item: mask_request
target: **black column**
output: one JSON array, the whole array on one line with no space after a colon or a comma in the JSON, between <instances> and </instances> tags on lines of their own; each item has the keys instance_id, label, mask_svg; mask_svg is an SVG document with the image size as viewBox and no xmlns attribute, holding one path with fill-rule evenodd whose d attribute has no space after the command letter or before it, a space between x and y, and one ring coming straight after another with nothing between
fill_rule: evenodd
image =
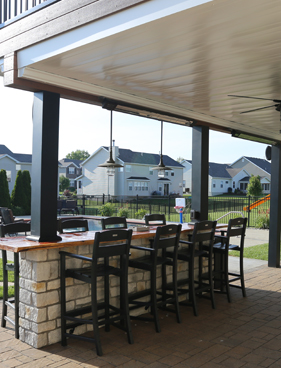
<instances>
[{"instance_id":1,"label":"black column","mask_svg":"<svg viewBox=\"0 0 281 368\"><path fill-rule=\"evenodd\" d=\"M39 92L34 94L33 113L33 142L32 165L32 178L31 223L31 235L28 239L36 241L53 241L61 239L57 234L57 207L58 173L58 148L59 126L59 113L60 95L49 92Z\"/></svg>"},{"instance_id":2,"label":"black column","mask_svg":"<svg viewBox=\"0 0 281 368\"><path fill-rule=\"evenodd\" d=\"M208 193L209 171L209 128L200 126L193 127L192 142L192 209L199 212L199 219L200 221L208 219Z\"/></svg>"},{"instance_id":3,"label":"black column","mask_svg":"<svg viewBox=\"0 0 281 368\"><path fill-rule=\"evenodd\" d=\"M281 220L281 149L280 145L272 146L271 174L271 183L270 206L270 221L269 242L268 265L270 267L280 267L280 242Z\"/></svg>"}]
</instances>

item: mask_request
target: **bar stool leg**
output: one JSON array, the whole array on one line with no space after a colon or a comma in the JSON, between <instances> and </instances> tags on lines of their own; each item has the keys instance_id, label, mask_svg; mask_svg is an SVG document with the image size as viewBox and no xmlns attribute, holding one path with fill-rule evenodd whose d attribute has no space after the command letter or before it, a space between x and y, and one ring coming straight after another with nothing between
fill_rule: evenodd
<instances>
[{"instance_id":1,"label":"bar stool leg","mask_svg":"<svg viewBox=\"0 0 281 368\"><path fill-rule=\"evenodd\" d=\"M4 250L2 250L2 254L3 272L3 291L2 312L1 327L6 327L6 321L5 317L7 314L7 307L6 302L8 299L8 271L6 270L7 256L7 252Z\"/></svg>"},{"instance_id":2,"label":"bar stool leg","mask_svg":"<svg viewBox=\"0 0 281 368\"><path fill-rule=\"evenodd\" d=\"M14 281L15 305L14 303L15 309L15 336L18 340L19 338L19 253L14 253Z\"/></svg>"}]
</instances>

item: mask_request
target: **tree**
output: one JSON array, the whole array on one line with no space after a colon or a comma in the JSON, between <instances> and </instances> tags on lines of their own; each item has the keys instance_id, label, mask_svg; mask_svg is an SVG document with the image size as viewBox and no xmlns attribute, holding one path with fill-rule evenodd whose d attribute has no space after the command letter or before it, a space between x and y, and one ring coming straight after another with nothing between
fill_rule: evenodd
<instances>
[{"instance_id":1,"label":"tree","mask_svg":"<svg viewBox=\"0 0 281 368\"><path fill-rule=\"evenodd\" d=\"M262 186L260 180L260 176L257 176L251 175L249 183L247 187L247 194L250 196L260 196L262 193Z\"/></svg>"},{"instance_id":2,"label":"tree","mask_svg":"<svg viewBox=\"0 0 281 368\"><path fill-rule=\"evenodd\" d=\"M179 156L176 161L180 163L185 159L183 157Z\"/></svg>"},{"instance_id":3,"label":"tree","mask_svg":"<svg viewBox=\"0 0 281 368\"><path fill-rule=\"evenodd\" d=\"M23 187L22 173L20 169L17 174L15 183L11 196L11 201L13 206L18 207L24 208L26 201L24 192Z\"/></svg>"},{"instance_id":4,"label":"tree","mask_svg":"<svg viewBox=\"0 0 281 368\"><path fill-rule=\"evenodd\" d=\"M59 179L59 189L62 193L65 189L69 188L70 184L70 182L69 178L68 178L64 176L60 176Z\"/></svg>"},{"instance_id":5,"label":"tree","mask_svg":"<svg viewBox=\"0 0 281 368\"><path fill-rule=\"evenodd\" d=\"M75 150L77 151L72 151L72 152L66 155L67 160L68 159L79 160L84 160L86 159L91 155L87 152L89 151L81 150Z\"/></svg>"},{"instance_id":6,"label":"tree","mask_svg":"<svg viewBox=\"0 0 281 368\"><path fill-rule=\"evenodd\" d=\"M2 169L0 172L0 207L6 207L10 208L11 206L11 202L8 184L6 172L7 171Z\"/></svg>"},{"instance_id":7,"label":"tree","mask_svg":"<svg viewBox=\"0 0 281 368\"><path fill-rule=\"evenodd\" d=\"M23 189L25 198L24 209L26 214L29 215L31 212L31 179L30 174L28 170L24 170L22 173L22 177Z\"/></svg>"}]
</instances>

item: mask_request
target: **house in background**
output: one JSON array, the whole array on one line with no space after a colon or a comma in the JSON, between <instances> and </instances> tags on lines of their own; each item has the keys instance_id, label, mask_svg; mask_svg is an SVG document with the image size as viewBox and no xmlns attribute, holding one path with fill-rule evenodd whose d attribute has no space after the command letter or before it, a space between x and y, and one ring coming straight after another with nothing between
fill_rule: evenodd
<instances>
[{"instance_id":1,"label":"house in background","mask_svg":"<svg viewBox=\"0 0 281 368\"><path fill-rule=\"evenodd\" d=\"M164 155L163 160L164 164L173 169L165 171L164 177L158 177L158 172L152 169L158 165L160 155L140 152L135 152L128 149L123 149L116 146L112 147L114 160L119 164L124 166L114 170L114 174L108 172L106 168L97 167L109 158L109 148L102 146L81 164L82 170L82 175L76 179L78 182L77 194L100 195L105 194L109 194L113 196L147 196L153 194L165 195L172 194L183 195L183 190L182 186L183 180L183 166L179 163L168 156Z\"/></svg>"},{"instance_id":2,"label":"house in background","mask_svg":"<svg viewBox=\"0 0 281 368\"><path fill-rule=\"evenodd\" d=\"M251 175L260 175L262 187L264 194L270 194L271 168L271 164L267 160L243 156L232 164L209 163L209 196L219 195L231 191L239 190L245 194L247 189ZM180 163L184 166L183 174L184 192L192 192L192 160L184 160Z\"/></svg>"},{"instance_id":3,"label":"house in background","mask_svg":"<svg viewBox=\"0 0 281 368\"><path fill-rule=\"evenodd\" d=\"M7 178L8 180L10 195L13 190L18 170L28 170L31 176L32 164L32 154L24 154L14 153L10 150L4 145L0 145L0 170L2 169L6 170Z\"/></svg>"},{"instance_id":4,"label":"house in background","mask_svg":"<svg viewBox=\"0 0 281 368\"><path fill-rule=\"evenodd\" d=\"M59 160L59 176L64 176L70 179L70 187L73 188L77 189L77 182L75 179L82 174L82 170L81 166L80 166L83 161L84 160L76 160L64 158L65 159Z\"/></svg>"},{"instance_id":5,"label":"house in background","mask_svg":"<svg viewBox=\"0 0 281 368\"><path fill-rule=\"evenodd\" d=\"M270 194L271 172L271 163L264 159L249 157L243 156L240 158L231 165L232 168L243 168L249 175L247 176L255 175L259 175L261 179L262 188L264 194ZM250 178L244 177L244 179L241 183L240 190L245 191Z\"/></svg>"}]
</instances>

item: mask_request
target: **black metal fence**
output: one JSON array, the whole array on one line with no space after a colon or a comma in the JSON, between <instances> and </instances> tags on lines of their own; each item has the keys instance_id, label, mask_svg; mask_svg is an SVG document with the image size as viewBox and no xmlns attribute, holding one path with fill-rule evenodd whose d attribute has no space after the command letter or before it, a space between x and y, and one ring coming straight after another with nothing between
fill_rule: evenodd
<instances>
[{"instance_id":1,"label":"black metal fence","mask_svg":"<svg viewBox=\"0 0 281 368\"><path fill-rule=\"evenodd\" d=\"M88 215L100 215L100 207L108 202L113 203L114 211L114 215L118 215L119 211L125 210L130 218L142 218L145 213L164 213L169 221L179 221L179 215L175 208L175 197L173 196L132 197L114 197L106 195L77 195L77 202L81 214ZM230 218L241 216L248 217L248 227L254 227L259 219L264 219L269 218L270 210L270 201L266 201L258 206L248 211L246 207L257 201L261 197L231 196L221 196L219 197L209 197L208 203L209 215L210 220L219 220L220 223L227 223ZM183 222L189 222L192 197L186 197L186 206L183 212Z\"/></svg>"},{"instance_id":2,"label":"black metal fence","mask_svg":"<svg viewBox=\"0 0 281 368\"><path fill-rule=\"evenodd\" d=\"M3 26L5 22L12 20L16 20L21 18L34 12L39 10L44 7L48 6L60 0L1 0L0 5L0 24Z\"/></svg>"}]
</instances>

